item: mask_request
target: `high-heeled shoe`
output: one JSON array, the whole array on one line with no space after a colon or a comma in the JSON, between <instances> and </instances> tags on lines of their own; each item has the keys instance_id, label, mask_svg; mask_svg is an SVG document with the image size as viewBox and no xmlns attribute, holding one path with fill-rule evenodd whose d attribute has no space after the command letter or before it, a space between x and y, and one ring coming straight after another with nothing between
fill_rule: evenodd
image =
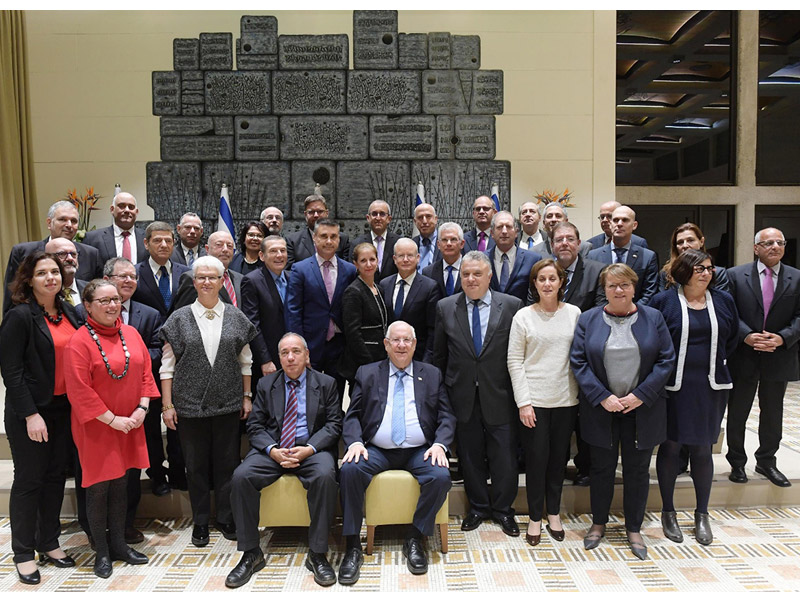
<instances>
[{"instance_id":1,"label":"high-heeled shoe","mask_svg":"<svg viewBox=\"0 0 800 600\"><path fill-rule=\"evenodd\" d=\"M21 583L29 585L35 585L39 584L41 580L40 573L38 569L32 573L28 574L24 574L20 572L18 567L15 565L17 571L18 577Z\"/></svg>"},{"instance_id":2,"label":"high-heeled shoe","mask_svg":"<svg viewBox=\"0 0 800 600\"><path fill-rule=\"evenodd\" d=\"M662 511L661 516L662 530L666 538L677 543L682 543L684 539L677 520L677 516L675 511Z\"/></svg>"},{"instance_id":3,"label":"high-heeled shoe","mask_svg":"<svg viewBox=\"0 0 800 600\"><path fill-rule=\"evenodd\" d=\"M605 525L599 526L596 530L594 524L584 538L584 546L585 550L590 550L596 548L600 543L605 534Z\"/></svg>"},{"instance_id":4,"label":"high-heeled shoe","mask_svg":"<svg viewBox=\"0 0 800 600\"><path fill-rule=\"evenodd\" d=\"M539 544L541 540L541 527L539 534L533 535L529 534L526 529L525 538L526 542L531 546L535 546Z\"/></svg>"},{"instance_id":5,"label":"high-heeled shoe","mask_svg":"<svg viewBox=\"0 0 800 600\"><path fill-rule=\"evenodd\" d=\"M641 560L646 560L647 556L647 548L642 537L642 541L635 541L631 538L632 532L627 532L627 537L628 541L632 554Z\"/></svg>"},{"instance_id":6,"label":"high-heeled shoe","mask_svg":"<svg viewBox=\"0 0 800 600\"><path fill-rule=\"evenodd\" d=\"M565 539L565 532L563 529L559 530L555 530L550 527L549 522L546 526L546 529L553 540L560 542Z\"/></svg>"},{"instance_id":7,"label":"high-heeled shoe","mask_svg":"<svg viewBox=\"0 0 800 600\"><path fill-rule=\"evenodd\" d=\"M62 558L56 558L43 553L39 555L39 564L44 565L49 563L53 565L58 568L68 568L75 567L76 563L74 559L68 555Z\"/></svg>"},{"instance_id":8,"label":"high-heeled shoe","mask_svg":"<svg viewBox=\"0 0 800 600\"><path fill-rule=\"evenodd\" d=\"M708 545L712 543L713 539L713 535L710 524L708 513L702 513L695 511L695 535L697 542L703 545Z\"/></svg>"}]
</instances>

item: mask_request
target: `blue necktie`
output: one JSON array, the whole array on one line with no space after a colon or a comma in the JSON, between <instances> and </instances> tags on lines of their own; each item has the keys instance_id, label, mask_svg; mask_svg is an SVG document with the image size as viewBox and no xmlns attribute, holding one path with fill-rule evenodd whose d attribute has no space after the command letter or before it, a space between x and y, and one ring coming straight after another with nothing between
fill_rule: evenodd
<instances>
[{"instance_id":1,"label":"blue necktie","mask_svg":"<svg viewBox=\"0 0 800 600\"><path fill-rule=\"evenodd\" d=\"M445 287L446 285L446 296L451 296L454 292L454 288L455 284L453 272L454 268L451 264L447 268L448 273L446 282Z\"/></svg>"},{"instance_id":2,"label":"blue necktie","mask_svg":"<svg viewBox=\"0 0 800 600\"><path fill-rule=\"evenodd\" d=\"M194 259L194 253L193 249L189 249L187 255L187 266L191 267L193 265Z\"/></svg>"},{"instance_id":3,"label":"blue necktie","mask_svg":"<svg viewBox=\"0 0 800 600\"><path fill-rule=\"evenodd\" d=\"M421 273L421 269L429 265L432 260L428 260L431 256L431 241L429 238L421 237L421 244L420 259L418 269Z\"/></svg>"},{"instance_id":4,"label":"blue necktie","mask_svg":"<svg viewBox=\"0 0 800 600\"><path fill-rule=\"evenodd\" d=\"M282 274L274 280L275 281L282 303L285 303L286 282Z\"/></svg>"},{"instance_id":5,"label":"blue necktie","mask_svg":"<svg viewBox=\"0 0 800 600\"><path fill-rule=\"evenodd\" d=\"M165 266L161 266L159 270L160 274L159 281L159 291L164 301L166 307L169 308L171 299L171 292L170 287L169 276L167 270Z\"/></svg>"},{"instance_id":6,"label":"blue necktie","mask_svg":"<svg viewBox=\"0 0 800 600\"><path fill-rule=\"evenodd\" d=\"M507 254L503 253L502 256L502 263L500 279L500 289L505 291L506 287L508 283L509 275L509 259Z\"/></svg>"},{"instance_id":7,"label":"blue necktie","mask_svg":"<svg viewBox=\"0 0 800 600\"><path fill-rule=\"evenodd\" d=\"M396 373L397 380L394 390L392 409L391 433L392 441L398 446L403 443L406 437L405 418L405 398L403 377L408 374L403 370L398 370Z\"/></svg>"},{"instance_id":8,"label":"blue necktie","mask_svg":"<svg viewBox=\"0 0 800 600\"><path fill-rule=\"evenodd\" d=\"M624 248L616 248L616 246L613 250L617 257L617 263L625 263L625 255L628 249Z\"/></svg>"},{"instance_id":9,"label":"blue necktie","mask_svg":"<svg viewBox=\"0 0 800 600\"><path fill-rule=\"evenodd\" d=\"M404 288L406 284L405 280L400 279L399 284L399 288L396 299L394 309L395 316L398 320L402 311L404 299Z\"/></svg>"},{"instance_id":10,"label":"blue necktie","mask_svg":"<svg viewBox=\"0 0 800 600\"><path fill-rule=\"evenodd\" d=\"M534 238L530 237L528 239L527 245L528 243L528 249L532 249L533 245L533 239Z\"/></svg>"},{"instance_id":11,"label":"blue necktie","mask_svg":"<svg viewBox=\"0 0 800 600\"><path fill-rule=\"evenodd\" d=\"M564 295L568 292L571 282L571 280L573 276L573 271L571 270L567 270L566 273L567 279L564 291Z\"/></svg>"},{"instance_id":12,"label":"blue necktie","mask_svg":"<svg viewBox=\"0 0 800 600\"><path fill-rule=\"evenodd\" d=\"M480 300L473 300L472 325L472 335L476 356L480 355L482 346L481 320L480 315L479 304Z\"/></svg>"}]
</instances>

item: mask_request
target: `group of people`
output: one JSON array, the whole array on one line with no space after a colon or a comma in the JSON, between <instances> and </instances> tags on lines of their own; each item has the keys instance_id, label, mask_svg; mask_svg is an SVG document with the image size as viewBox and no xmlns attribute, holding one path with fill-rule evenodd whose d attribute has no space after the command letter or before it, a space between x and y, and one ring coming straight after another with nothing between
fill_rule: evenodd
<instances>
[{"instance_id":1,"label":"group of people","mask_svg":"<svg viewBox=\"0 0 800 600\"><path fill-rule=\"evenodd\" d=\"M39 583L39 565L75 566L59 545L59 517L67 470L76 476L79 520L96 552L94 574L109 578L115 560L144 565L149 557L131 547L145 538L132 524L141 494L141 469L146 469L154 495L188 489L193 514L192 545L208 545L211 524L243 553L225 583L238 588L266 565L258 533L260 491L284 474L296 474L307 491L310 520L307 565L318 585L355 584L363 561L360 536L366 488L375 475L388 469L407 469L420 483L420 496L402 548L410 573L426 573L425 537L433 534L435 517L451 486L450 460L456 456L469 507L460 527L467 532L493 520L507 536L521 535L514 511L520 468L525 471L529 519L524 540L536 547L545 529L554 541L564 540L560 502L573 431L577 434L576 484L590 486L592 523L583 541L587 551L599 546L605 534L621 450L625 523L631 553L644 560L648 550L640 532L648 494L650 458L655 447L664 536L678 543L683 539L673 500L675 482L688 456L696 494L695 539L703 545L713 542L708 506L713 474L712 449L727 408L729 479L745 484L744 427L757 389L761 411L756 470L778 486L791 486L774 461L781 437L782 403L787 382L799 379L800 271L782 263L786 239L772 227L755 234L755 262L726 270L715 266L699 227L687 222L672 233L670 257L661 270L645 239L638 237L635 211L611 201L600 206L601 234L585 242L562 205L523 203L516 218L483 195L472 203L474 228L439 222L432 204L417 205L413 217L419 235L409 239L390 232L391 208L382 199L371 202L366 217L369 232L352 242L329 217L325 198L315 194L304 200L305 229L284 234L282 212L273 206L243 228L236 241L225 231L212 232L203 246L203 224L195 213L184 213L175 229L160 220L136 229L137 199L120 192L110 206L114 223L76 243L77 211L68 201L54 204L47 215L48 239L14 246L7 269L0 360L6 391L5 423L15 468L10 505L13 557L22 583ZM345 552L337 574L326 557L337 497L341 500ZM249 437L250 451L240 459L241 432Z\"/></svg>"}]
</instances>

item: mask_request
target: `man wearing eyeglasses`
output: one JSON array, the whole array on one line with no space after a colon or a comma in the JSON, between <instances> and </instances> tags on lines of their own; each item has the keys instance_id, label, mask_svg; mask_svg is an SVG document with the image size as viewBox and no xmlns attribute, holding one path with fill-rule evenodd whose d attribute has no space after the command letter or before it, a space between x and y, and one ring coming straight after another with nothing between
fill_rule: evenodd
<instances>
[{"instance_id":1,"label":"man wearing eyeglasses","mask_svg":"<svg viewBox=\"0 0 800 600\"><path fill-rule=\"evenodd\" d=\"M269 235L273 235L282 236L282 232L284 223L284 216L282 211L278 208L274 206L269 206L263 210L260 216L260 219L267 227Z\"/></svg>"},{"instance_id":2,"label":"man wearing eyeglasses","mask_svg":"<svg viewBox=\"0 0 800 600\"><path fill-rule=\"evenodd\" d=\"M321 195L313 194L304 199L304 214L307 226L304 230L286 235L287 245L287 269L291 269L294 264L312 256L316 253L313 237L314 228L317 221L321 219L328 219L329 212L325 198ZM351 245L347 234L340 231L339 236L339 243L336 254L341 259L349 262Z\"/></svg>"},{"instance_id":3,"label":"man wearing eyeglasses","mask_svg":"<svg viewBox=\"0 0 800 600\"><path fill-rule=\"evenodd\" d=\"M62 264L63 270L62 289L62 293L67 301L74 306L81 306L81 296L83 289L88 282L83 280L76 279L75 275L78 269L78 254L75 246L73 242L65 238L53 238L45 246L45 251L56 255Z\"/></svg>"},{"instance_id":4,"label":"man wearing eyeglasses","mask_svg":"<svg viewBox=\"0 0 800 600\"><path fill-rule=\"evenodd\" d=\"M479 196L474 200L472 210L472 215L475 228L465 232L465 240L464 253L475 250L482 252L493 251L495 243L491 236L491 222L495 212L495 206L493 200L487 196Z\"/></svg>"},{"instance_id":5,"label":"man wearing eyeglasses","mask_svg":"<svg viewBox=\"0 0 800 600\"><path fill-rule=\"evenodd\" d=\"M375 200L369 206L366 218L370 231L353 242L353 248L364 242L374 244L376 248L379 268L375 275L375 283L388 276L398 272L393 259L394 245L401 236L387 230L392 219L390 205L382 200Z\"/></svg>"},{"instance_id":6,"label":"man wearing eyeglasses","mask_svg":"<svg viewBox=\"0 0 800 600\"><path fill-rule=\"evenodd\" d=\"M776 466L776 455L782 436L783 400L788 381L797 381L800 377L798 350L800 338L800 270L781 263L785 250L785 237L779 229L765 228L755 235L754 252L757 258L755 262L731 268L727 271L730 290L738 308L740 345L729 360L733 384L728 406L727 434L728 450L726 457L731 466L730 480L737 483L745 483L749 480L744 469L747 459L744 443L746 422L757 390L759 399L759 446L755 453L756 462L755 471L769 479L775 486L788 487L792 484Z\"/></svg>"},{"instance_id":7,"label":"man wearing eyeglasses","mask_svg":"<svg viewBox=\"0 0 800 600\"><path fill-rule=\"evenodd\" d=\"M600 223L603 232L589 239L588 242L594 250L611 243L612 234L611 221L611 217L614 210L622 205L618 202L614 201L604 202L600 207L598 219ZM646 240L638 235L633 234L631 239L634 244L644 248L648 248Z\"/></svg>"}]
</instances>

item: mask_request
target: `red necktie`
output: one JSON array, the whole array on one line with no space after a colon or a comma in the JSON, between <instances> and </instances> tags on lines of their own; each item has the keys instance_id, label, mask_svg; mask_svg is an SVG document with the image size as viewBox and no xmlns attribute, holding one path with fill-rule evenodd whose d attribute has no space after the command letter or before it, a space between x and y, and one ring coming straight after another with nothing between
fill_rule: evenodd
<instances>
[{"instance_id":1,"label":"red necktie","mask_svg":"<svg viewBox=\"0 0 800 600\"><path fill-rule=\"evenodd\" d=\"M223 284L231 300L231 304L236 307L237 306L237 300L233 285L228 272L226 271L223 277Z\"/></svg>"},{"instance_id":2,"label":"red necktie","mask_svg":"<svg viewBox=\"0 0 800 600\"><path fill-rule=\"evenodd\" d=\"M294 446L296 435L296 431L298 407L298 402L296 390L300 382L293 380L288 380L289 396L287 402L281 431L280 448L290 448Z\"/></svg>"},{"instance_id":3,"label":"red necktie","mask_svg":"<svg viewBox=\"0 0 800 600\"><path fill-rule=\"evenodd\" d=\"M132 262L132 255L130 242L128 237L132 234L128 231L121 231L122 239L122 257Z\"/></svg>"}]
</instances>

